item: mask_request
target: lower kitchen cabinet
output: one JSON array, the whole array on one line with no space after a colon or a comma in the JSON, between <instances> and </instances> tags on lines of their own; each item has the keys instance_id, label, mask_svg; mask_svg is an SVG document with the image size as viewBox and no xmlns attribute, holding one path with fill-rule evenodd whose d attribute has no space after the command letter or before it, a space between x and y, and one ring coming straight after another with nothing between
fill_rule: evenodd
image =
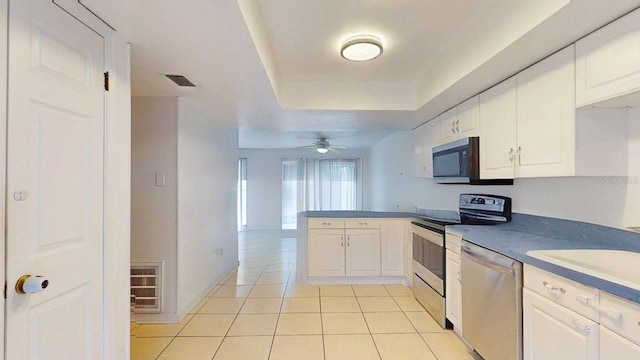
<instances>
[{"instance_id":1,"label":"lower kitchen cabinet","mask_svg":"<svg viewBox=\"0 0 640 360\"><path fill-rule=\"evenodd\" d=\"M628 340L606 328L602 326L600 328L600 360L611 360L634 359L640 359L640 346Z\"/></svg>"},{"instance_id":2,"label":"lower kitchen cabinet","mask_svg":"<svg viewBox=\"0 0 640 360\"><path fill-rule=\"evenodd\" d=\"M447 249L446 254L446 317L454 326L454 331L460 335L462 335L462 301L461 297L462 289L460 275L461 268L460 263L460 254Z\"/></svg>"},{"instance_id":3,"label":"lower kitchen cabinet","mask_svg":"<svg viewBox=\"0 0 640 360\"><path fill-rule=\"evenodd\" d=\"M381 276L380 236L380 231L376 229L375 230L367 229L350 229L345 233L346 243L346 251L345 276Z\"/></svg>"},{"instance_id":4,"label":"lower kitchen cabinet","mask_svg":"<svg viewBox=\"0 0 640 360\"><path fill-rule=\"evenodd\" d=\"M607 360L640 359L640 304L618 297L604 291L593 288L527 265L524 272L523 307L523 340L525 360L558 359L594 359Z\"/></svg>"},{"instance_id":5,"label":"lower kitchen cabinet","mask_svg":"<svg viewBox=\"0 0 640 360\"><path fill-rule=\"evenodd\" d=\"M404 276L405 266L405 244L407 219L325 218L313 218L308 220L307 247L307 277L400 277Z\"/></svg>"},{"instance_id":6,"label":"lower kitchen cabinet","mask_svg":"<svg viewBox=\"0 0 640 360\"><path fill-rule=\"evenodd\" d=\"M529 290L523 289L523 328L524 360L547 360L551 359L574 360L597 360L599 355L599 327L597 323L584 317Z\"/></svg>"},{"instance_id":7,"label":"lower kitchen cabinet","mask_svg":"<svg viewBox=\"0 0 640 360\"><path fill-rule=\"evenodd\" d=\"M309 226L327 226L323 224L341 224L342 228L309 228L308 233L307 243L308 259L308 276L313 277L375 276L381 276L381 255L380 222L367 219L343 219L323 220L314 219L314 224Z\"/></svg>"},{"instance_id":8,"label":"lower kitchen cabinet","mask_svg":"<svg viewBox=\"0 0 640 360\"><path fill-rule=\"evenodd\" d=\"M345 276L345 260L344 233L344 229L310 229L308 233L308 276L315 276L329 277L333 276Z\"/></svg>"},{"instance_id":9,"label":"lower kitchen cabinet","mask_svg":"<svg viewBox=\"0 0 640 360\"><path fill-rule=\"evenodd\" d=\"M380 238L381 244L381 276L404 276L404 246L406 234L406 227L408 223L408 220L400 219L390 219L381 222L381 234Z\"/></svg>"}]
</instances>

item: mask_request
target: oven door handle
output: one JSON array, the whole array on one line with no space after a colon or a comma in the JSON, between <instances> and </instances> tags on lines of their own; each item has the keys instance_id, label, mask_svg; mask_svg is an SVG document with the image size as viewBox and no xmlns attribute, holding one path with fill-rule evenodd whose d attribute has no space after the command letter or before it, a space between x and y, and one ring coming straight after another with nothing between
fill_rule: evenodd
<instances>
[{"instance_id":1,"label":"oven door handle","mask_svg":"<svg viewBox=\"0 0 640 360\"><path fill-rule=\"evenodd\" d=\"M485 258L479 256L479 255L472 252L471 249L465 246L461 247L463 257L464 255L469 259L480 265L507 275L514 276L515 274L513 267L509 268L491 261Z\"/></svg>"}]
</instances>

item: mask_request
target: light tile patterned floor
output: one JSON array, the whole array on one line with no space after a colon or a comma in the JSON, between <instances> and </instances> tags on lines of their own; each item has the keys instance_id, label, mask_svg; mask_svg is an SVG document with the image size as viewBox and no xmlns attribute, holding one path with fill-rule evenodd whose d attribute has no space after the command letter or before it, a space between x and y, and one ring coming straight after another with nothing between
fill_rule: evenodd
<instances>
[{"instance_id":1,"label":"light tile patterned floor","mask_svg":"<svg viewBox=\"0 0 640 360\"><path fill-rule=\"evenodd\" d=\"M471 360L475 357L453 332L441 329L414 299L410 288L402 285L363 285L309 286L295 284L295 239L288 232L240 232L240 266L237 272L218 284L180 324L131 324L131 360L161 359L216 360L334 360L349 359L401 360L408 359L441 360Z\"/></svg>"}]
</instances>

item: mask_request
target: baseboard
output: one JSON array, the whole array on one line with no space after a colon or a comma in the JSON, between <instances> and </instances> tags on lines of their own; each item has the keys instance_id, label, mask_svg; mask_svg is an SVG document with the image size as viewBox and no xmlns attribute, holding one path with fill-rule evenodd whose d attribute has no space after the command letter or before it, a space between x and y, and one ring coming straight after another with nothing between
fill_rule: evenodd
<instances>
[{"instance_id":1,"label":"baseboard","mask_svg":"<svg viewBox=\"0 0 640 360\"><path fill-rule=\"evenodd\" d=\"M314 285L333 285L337 284L341 285L362 284L400 284L407 285L406 277L400 276L395 276L391 277L307 277L307 284Z\"/></svg>"},{"instance_id":2,"label":"baseboard","mask_svg":"<svg viewBox=\"0 0 640 360\"><path fill-rule=\"evenodd\" d=\"M165 314L161 313L157 314L131 313L131 320L137 323L179 323L180 321L179 317L175 314Z\"/></svg>"},{"instance_id":3,"label":"baseboard","mask_svg":"<svg viewBox=\"0 0 640 360\"><path fill-rule=\"evenodd\" d=\"M226 280L237 269L238 265L233 265L224 271L217 277L200 293L194 297L194 299L185 306L178 311L177 317L180 321L195 308L195 306L199 304L201 300L205 298L208 293L219 283L223 280Z\"/></svg>"}]
</instances>

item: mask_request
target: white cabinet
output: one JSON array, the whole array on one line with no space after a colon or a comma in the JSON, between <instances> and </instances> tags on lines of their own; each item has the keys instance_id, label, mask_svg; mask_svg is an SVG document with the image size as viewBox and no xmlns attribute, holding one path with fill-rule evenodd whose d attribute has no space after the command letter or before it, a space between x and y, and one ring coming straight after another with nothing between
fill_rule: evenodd
<instances>
[{"instance_id":1,"label":"white cabinet","mask_svg":"<svg viewBox=\"0 0 640 360\"><path fill-rule=\"evenodd\" d=\"M525 264L523 299L523 333L524 359L599 359L603 360L632 359L640 359L640 304L629 301L600 290L567 279Z\"/></svg>"},{"instance_id":2,"label":"white cabinet","mask_svg":"<svg viewBox=\"0 0 640 360\"><path fill-rule=\"evenodd\" d=\"M341 276L345 276L345 260L344 237L344 229L309 229L308 234L308 276L320 276L324 277Z\"/></svg>"},{"instance_id":3,"label":"white cabinet","mask_svg":"<svg viewBox=\"0 0 640 360\"><path fill-rule=\"evenodd\" d=\"M566 176L625 176L628 171L628 140L627 119L623 110L575 110L574 46L570 46L537 63L509 79L480 94L480 174L482 179L491 179Z\"/></svg>"},{"instance_id":4,"label":"white cabinet","mask_svg":"<svg viewBox=\"0 0 640 360\"><path fill-rule=\"evenodd\" d=\"M346 247L346 262L344 275L349 276L381 276L380 231L377 229L345 229Z\"/></svg>"},{"instance_id":5,"label":"white cabinet","mask_svg":"<svg viewBox=\"0 0 640 360\"><path fill-rule=\"evenodd\" d=\"M381 224L381 276L404 276L404 248L406 229L408 221L401 219L392 219L388 220L384 220Z\"/></svg>"},{"instance_id":6,"label":"white cabinet","mask_svg":"<svg viewBox=\"0 0 640 360\"><path fill-rule=\"evenodd\" d=\"M576 42L576 103L578 107L589 105L614 106L618 107L640 105L640 42L640 10L636 10L596 31Z\"/></svg>"},{"instance_id":7,"label":"white cabinet","mask_svg":"<svg viewBox=\"0 0 640 360\"><path fill-rule=\"evenodd\" d=\"M440 144L447 143L461 138L468 137L477 136L479 125L479 99L477 95L440 115Z\"/></svg>"},{"instance_id":8,"label":"white cabinet","mask_svg":"<svg viewBox=\"0 0 640 360\"><path fill-rule=\"evenodd\" d=\"M310 218L308 222L307 250L308 272L308 277L381 276L381 222L370 219Z\"/></svg>"},{"instance_id":9,"label":"white cabinet","mask_svg":"<svg viewBox=\"0 0 640 360\"><path fill-rule=\"evenodd\" d=\"M523 177L569 176L574 175L575 163L575 85L574 46L572 45L535 64L516 75L517 87L516 85L517 115L515 161L515 177Z\"/></svg>"},{"instance_id":10,"label":"white cabinet","mask_svg":"<svg viewBox=\"0 0 640 360\"><path fill-rule=\"evenodd\" d=\"M512 77L480 94L479 99L480 133L480 179L503 179L514 178L514 162L516 147L516 78Z\"/></svg>"},{"instance_id":11,"label":"white cabinet","mask_svg":"<svg viewBox=\"0 0 640 360\"><path fill-rule=\"evenodd\" d=\"M435 118L414 130L414 152L415 174L417 177L424 178L433 178L432 151L432 147L439 144L439 135L440 127L439 118Z\"/></svg>"},{"instance_id":12,"label":"white cabinet","mask_svg":"<svg viewBox=\"0 0 640 360\"><path fill-rule=\"evenodd\" d=\"M445 308L446 318L453 324L455 332L462 337L463 328L462 313L462 292L460 256L460 250L462 239L460 236L447 232L445 240L446 251L445 260L446 277L445 280L446 297L445 298L446 304Z\"/></svg>"},{"instance_id":13,"label":"white cabinet","mask_svg":"<svg viewBox=\"0 0 640 360\"><path fill-rule=\"evenodd\" d=\"M574 360L598 360L599 332L598 324L539 295L525 288L523 292L523 356L525 360L546 360L551 359Z\"/></svg>"}]
</instances>

